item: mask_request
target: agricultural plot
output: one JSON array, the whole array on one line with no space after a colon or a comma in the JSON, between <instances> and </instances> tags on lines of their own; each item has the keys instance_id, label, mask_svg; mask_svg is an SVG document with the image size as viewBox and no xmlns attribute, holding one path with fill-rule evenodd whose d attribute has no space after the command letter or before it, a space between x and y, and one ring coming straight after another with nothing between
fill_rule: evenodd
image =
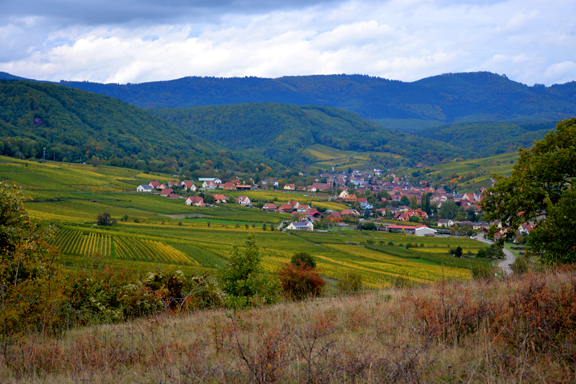
<instances>
[{"instance_id":1,"label":"agricultural plot","mask_svg":"<svg viewBox=\"0 0 576 384\"><path fill-rule=\"evenodd\" d=\"M136 261L145 261L157 263L177 264L188 265L198 265L198 263L188 258L186 254L166 244L150 240L146 240L121 236L114 237L115 249L115 255L117 259L122 259Z\"/></svg>"},{"instance_id":2,"label":"agricultural plot","mask_svg":"<svg viewBox=\"0 0 576 384\"><path fill-rule=\"evenodd\" d=\"M177 249L186 254L191 258L198 262L202 266L207 268L216 269L225 266L225 260L221 257L214 253L207 250L194 245L183 243L169 243L173 248Z\"/></svg>"},{"instance_id":3,"label":"agricultural plot","mask_svg":"<svg viewBox=\"0 0 576 384\"><path fill-rule=\"evenodd\" d=\"M470 278L470 272L462 268L447 267L425 264L390 255L362 247L350 245L341 245L331 244L328 247L349 255L354 257L349 259L349 262L394 275L402 276L419 281L423 280L430 281L439 280L448 277L452 278L465 279Z\"/></svg>"},{"instance_id":4,"label":"agricultural plot","mask_svg":"<svg viewBox=\"0 0 576 384\"><path fill-rule=\"evenodd\" d=\"M68 229L62 229L56 233L53 245L58 246L61 250L63 254L74 255L100 255L107 258L112 256L112 237L108 235L104 235L100 234Z\"/></svg>"}]
</instances>

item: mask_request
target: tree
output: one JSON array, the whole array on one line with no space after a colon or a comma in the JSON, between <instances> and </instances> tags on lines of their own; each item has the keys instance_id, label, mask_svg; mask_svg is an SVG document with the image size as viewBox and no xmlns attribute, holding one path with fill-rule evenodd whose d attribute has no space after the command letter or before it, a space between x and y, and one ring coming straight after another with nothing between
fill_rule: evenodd
<instances>
[{"instance_id":1,"label":"tree","mask_svg":"<svg viewBox=\"0 0 576 384\"><path fill-rule=\"evenodd\" d=\"M446 219L454 219L458 214L458 208L457 204L453 201L449 200L445 202L442 205L439 209L439 214L441 218Z\"/></svg>"},{"instance_id":2,"label":"tree","mask_svg":"<svg viewBox=\"0 0 576 384\"><path fill-rule=\"evenodd\" d=\"M402 198L400 200L401 204L407 206L411 206L411 202L409 198L406 196L402 196Z\"/></svg>"},{"instance_id":3,"label":"tree","mask_svg":"<svg viewBox=\"0 0 576 384\"><path fill-rule=\"evenodd\" d=\"M507 177L493 175L496 184L485 192L482 206L487 220L499 220L504 227L517 229L521 224L531 221L535 222L535 228L530 232L529 243L531 252L540 254L543 262L554 264L559 263L576 263L576 237L573 230L576 225L576 194L573 188L573 183L576 176L576 117L558 122L555 131L548 133L542 140L535 142L533 148L526 150L519 148L519 162L514 165L511 175ZM516 230L507 231L505 237L510 239L515 235ZM542 213L546 213L546 217L542 219Z\"/></svg>"},{"instance_id":4,"label":"tree","mask_svg":"<svg viewBox=\"0 0 576 384\"><path fill-rule=\"evenodd\" d=\"M0 188L0 285L7 286L14 286L27 279L35 279L54 273L51 260L57 253L56 249L47 244L54 231L53 228L44 228L38 223L31 220L24 207L22 192L19 187L2 184Z\"/></svg>"},{"instance_id":5,"label":"tree","mask_svg":"<svg viewBox=\"0 0 576 384\"><path fill-rule=\"evenodd\" d=\"M420 222L420 217L418 215L414 215L409 218L410 223L411 222L418 223Z\"/></svg>"},{"instance_id":6,"label":"tree","mask_svg":"<svg viewBox=\"0 0 576 384\"><path fill-rule=\"evenodd\" d=\"M214 196L211 194L205 193L203 198L206 204L214 204L215 200Z\"/></svg>"},{"instance_id":7,"label":"tree","mask_svg":"<svg viewBox=\"0 0 576 384\"><path fill-rule=\"evenodd\" d=\"M227 267L219 270L218 275L219 279L222 284L222 290L228 294L227 301L228 306L234 308L245 307L261 303L271 303L277 300L277 282L274 280L266 280L263 276L263 270L261 266L261 255L258 247L256 243L254 234L250 234L245 242L245 250L236 245L234 246L228 261L229 263Z\"/></svg>"},{"instance_id":8,"label":"tree","mask_svg":"<svg viewBox=\"0 0 576 384\"><path fill-rule=\"evenodd\" d=\"M34 330L44 333L57 332L63 325L65 316L60 316L64 297L63 285L64 277L58 261L59 251L49 243L54 231L53 227L45 228L39 223L30 219L24 207L21 189L3 184L0 187L0 290L2 294L2 309L0 313L0 337L6 340L18 333L23 333Z\"/></svg>"},{"instance_id":9,"label":"tree","mask_svg":"<svg viewBox=\"0 0 576 384\"><path fill-rule=\"evenodd\" d=\"M296 266L298 266L303 262L305 266L308 266L312 268L316 268L316 262L314 257L312 256L307 252L298 252L293 255L291 259L290 263Z\"/></svg>"},{"instance_id":10,"label":"tree","mask_svg":"<svg viewBox=\"0 0 576 384\"><path fill-rule=\"evenodd\" d=\"M113 220L109 212L105 212L100 214L99 214L97 218L97 225L104 226L111 226L115 224L116 224L116 220Z\"/></svg>"}]
</instances>

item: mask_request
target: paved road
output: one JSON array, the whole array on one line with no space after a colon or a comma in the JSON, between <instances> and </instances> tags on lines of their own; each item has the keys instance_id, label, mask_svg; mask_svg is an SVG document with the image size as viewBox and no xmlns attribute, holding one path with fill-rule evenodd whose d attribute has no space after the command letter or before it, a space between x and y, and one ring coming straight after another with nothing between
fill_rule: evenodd
<instances>
[{"instance_id":1,"label":"paved road","mask_svg":"<svg viewBox=\"0 0 576 384\"><path fill-rule=\"evenodd\" d=\"M510 265L515 262L515 257L513 253L510 251L504 248L503 251L505 255L506 259L501 262L497 265L503 270L504 275L509 276L513 274L512 269L511 271ZM477 235L476 239L487 244L493 244L493 242L489 240L484 238L484 233L479 233L481 234Z\"/></svg>"}]
</instances>

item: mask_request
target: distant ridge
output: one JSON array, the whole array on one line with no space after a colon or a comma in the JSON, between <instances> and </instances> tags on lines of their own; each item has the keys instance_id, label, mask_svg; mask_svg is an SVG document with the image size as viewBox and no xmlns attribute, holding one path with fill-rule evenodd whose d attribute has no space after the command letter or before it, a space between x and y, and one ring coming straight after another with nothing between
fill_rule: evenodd
<instances>
[{"instance_id":1,"label":"distant ridge","mask_svg":"<svg viewBox=\"0 0 576 384\"><path fill-rule=\"evenodd\" d=\"M16 76L10 74L5 72L0 71L0 80L26 80L35 81L33 80L32 80Z\"/></svg>"},{"instance_id":2,"label":"distant ridge","mask_svg":"<svg viewBox=\"0 0 576 384\"><path fill-rule=\"evenodd\" d=\"M471 122L553 122L576 116L576 81L547 87L537 84L530 86L510 80L506 76L487 72L470 72L466 73L449 73L430 77L413 82L405 82L364 75L319 75L272 78L245 77L241 78L189 77L173 80L131 84L105 84L88 82L60 81L61 85L114 97L142 108L169 108L266 102L334 107L348 110L364 118L396 130L413 131L434 126ZM8 78L9 74L4 73L2 78Z\"/></svg>"}]
</instances>

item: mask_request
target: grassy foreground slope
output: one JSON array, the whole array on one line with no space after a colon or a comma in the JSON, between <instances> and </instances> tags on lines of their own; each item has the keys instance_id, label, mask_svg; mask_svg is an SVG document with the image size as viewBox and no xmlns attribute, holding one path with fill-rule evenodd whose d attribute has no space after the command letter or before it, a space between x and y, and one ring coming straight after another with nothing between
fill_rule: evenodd
<instances>
[{"instance_id":1,"label":"grassy foreground slope","mask_svg":"<svg viewBox=\"0 0 576 384\"><path fill-rule=\"evenodd\" d=\"M460 263L449 263L446 256L450 247L462 246L472 257L485 244L469 239L440 238L432 239L381 232L369 232L337 228L331 233L284 233L270 228L290 218L289 214L268 213L257 209L241 208L234 204L201 208L184 206L183 199L170 200L155 194L135 193L137 185L159 177L124 168L60 163L41 164L33 162L0 157L0 181L21 185L27 197L26 208L31 216L56 225L59 229L53 243L61 247L65 264L70 268L88 268L95 263L142 271L157 268L174 270L180 269L189 274L213 270L225 264L234 244L241 244L250 233L255 233L257 242L261 249L264 268L272 273L296 252L309 252L318 259L318 265L324 275L337 279L352 271L361 273L367 285L375 288L389 285L399 277L415 282L436 281L446 279L469 279L471 267L479 263L488 264L488 260L464 260ZM323 200L318 196L305 196L301 194L263 191L250 193L251 198L263 201L277 201L299 200L319 207L324 204L333 209L345 208ZM120 221L112 227L95 226L97 216L105 211ZM412 242L410 251L403 248Z\"/></svg>"},{"instance_id":2,"label":"grassy foreground slope","mask_svg":"<svg viewBox=\"0 0 576 384\"><path fill-rule=\"evenodd\" d=\"M272 382L279 383L321 382L326 383L453 383L574 382L574 348L576 344L575 269L563 269L536 275L527 275L499 281L476 281L443 283L407 289L392 288L360 295L318 299L257 308L238 313L221 310L199 311L184 315L166 314L123 324L86 327L68 332L61 338L26 338L6 348L0 363L0 381L10 383L75 383L79 382L166 383Z\"/></svg>"}]
</instances>

